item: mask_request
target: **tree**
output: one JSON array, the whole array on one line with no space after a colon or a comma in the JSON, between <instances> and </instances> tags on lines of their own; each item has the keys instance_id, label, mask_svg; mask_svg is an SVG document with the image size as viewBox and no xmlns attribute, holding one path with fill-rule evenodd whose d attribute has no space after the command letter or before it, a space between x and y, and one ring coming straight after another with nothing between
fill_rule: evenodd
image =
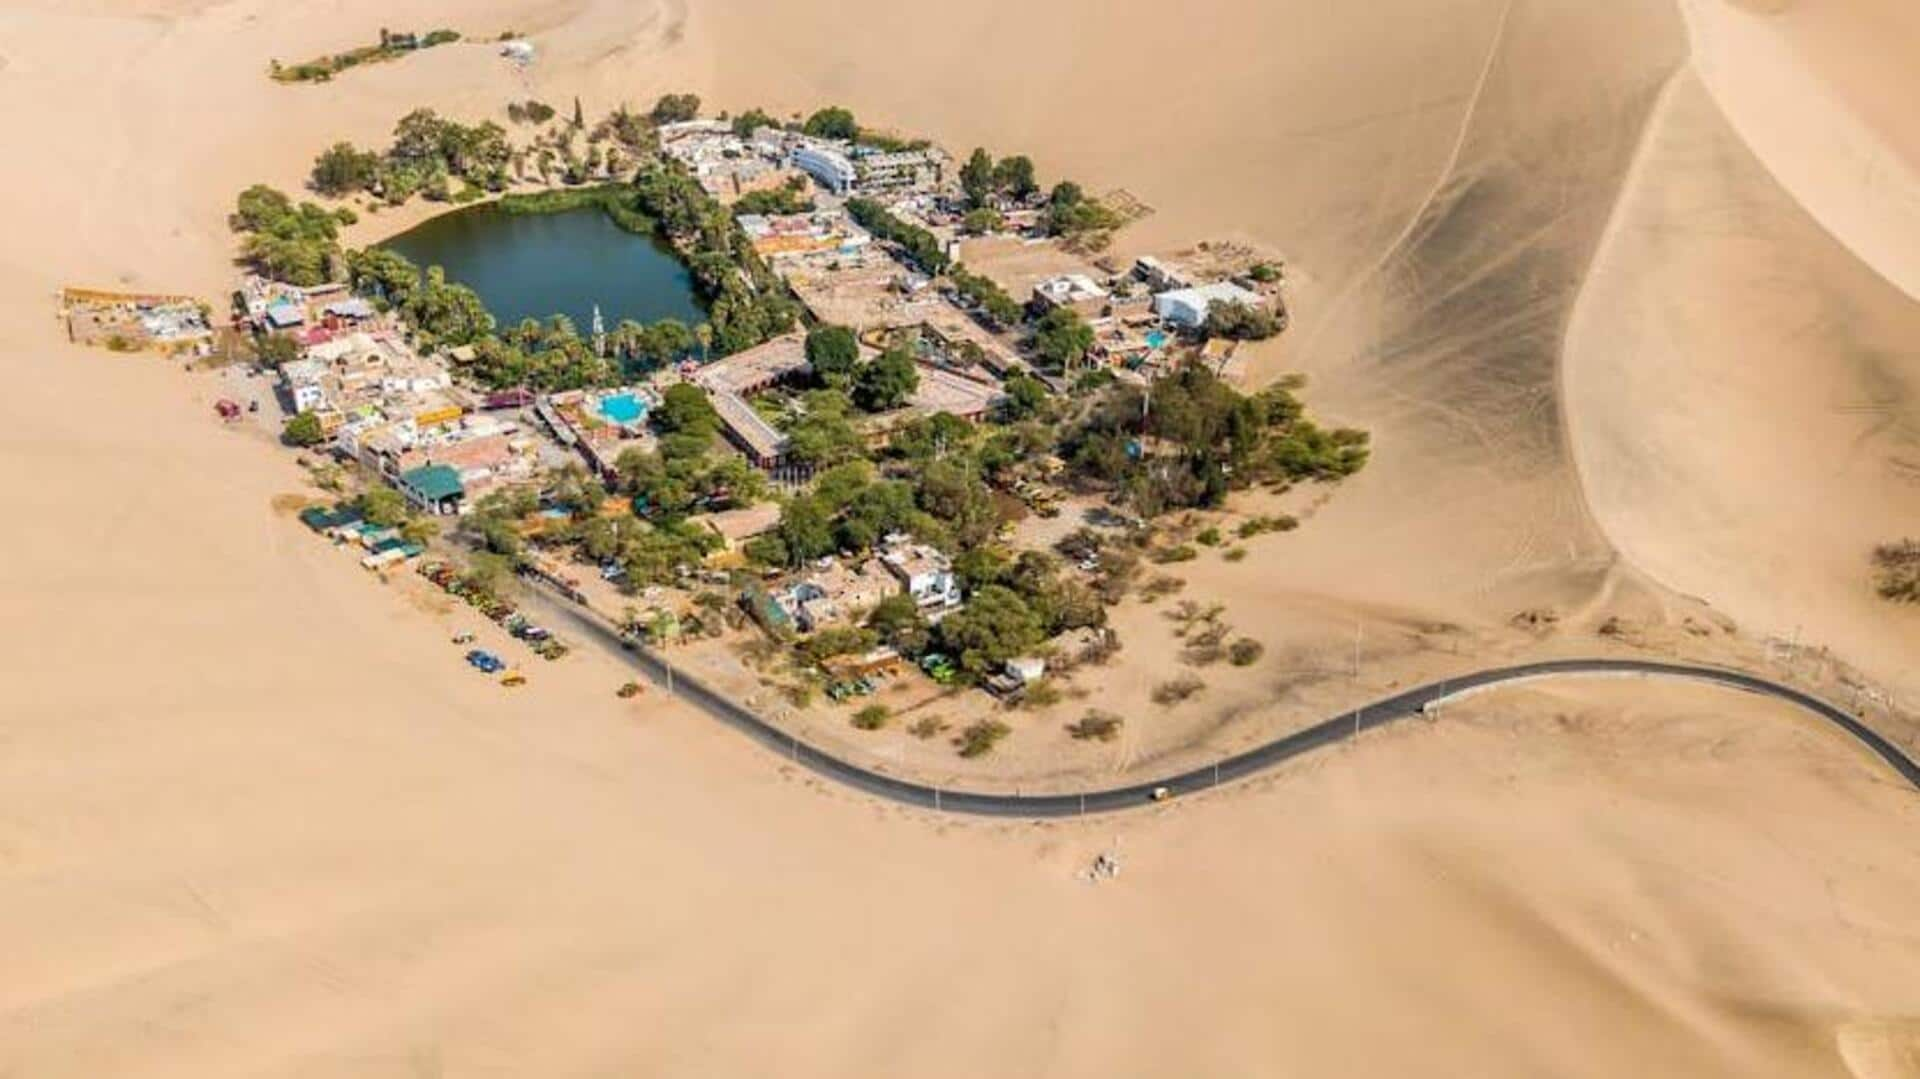
<instances>
[{"instance_id":1,"label":"tree","mask_svg":"<svg viewBox=\"0 0 1920 1079\"><path fill-rule=\"evenodd\" d=\"M283 441L292 446L301 447L308 447L319 444L326 437L319 417L311 411L302 411L288 420L283 429Z\"/></svg>"},{"instance_id":2,"label":"tree","mask_svg":"<svg viewBox=\"0 0 1920 1079\"><path fill-rule=\"evenodd\" d=\"M495 326L494 318L473 290L462 284L448 282L441 267L435 266L428 269L424 284L410 300L406 313L417 328L439 343L456 346L470 343L491 333Z\"/></svg>"},{"instance_id":3,"label":"tree","mask_svg":"<svg viewBox=\"0 0 1920 1079\"><path fill-rule=\"evenodd\" d=\"M1061 181L1050 191L1049 202L1052 207L1058 209L1078 204L1084 200L1084 192L1080 185L1071 181Z\"/></svg>"},{"instance_id":4,"label":"tree","mask_svg":"<svg viewBox=\"0 0 1920 1079\"><path fill-rule=\"evenodd\" d=\"M584 114L582 104L580 98L576 95L574 99L573 106L572 126L577 129L584 128Z\"/></svg>"},{"instance_id":5,"label":"tree","mask_svg":"<svg viewBox=\"0 0 1920 1079\"><path fill-rule=\"evenodd\" d=\"M691 93L667 94L659 98L650 112L651 119L659 125L689 121L698 118L701 102L699 96Z\"/></svg>"},{"instance_id":6,"label":"tree","mask_svg":"<svg viewBox=\"0 0 1920 1079\"><path fill-rule=\"evenodd\" d=\"M346 259L349 283L357 293L377 298L394 307L404 308L421 284L421 273L415 265L397 252L380 246L348 252Z\"/></svg>"},{"instance_id":7,"label":"tree","mask_svg":"<svg viewBox=\"0 0 1920 1079\"><path fill-rule=\"evenodd\" d=\"M815 379L820 385L836 389L845 388L851 379L859 360L859 345L854 333L846 327L822 323L807 333L805 349Z\"/></svg>"},{"instance_id":8,"label":"tree","mask_svg":"<svg viewBox=\"0 0 1920 1079\"><path fill-rule=\"evenodd\" d=\"M942 411L904 424L893 433L889 445L894 453L907 459L922 462L937 459L947 453L963 449L974 436L975 427L949 412Z\"/></svg>"},{"instance_id":9,"label":"tree","mask_svg":"<svg viewBox=\"0 0 1920 1079\"><path fill-rule=\"evenodd\" d=\"M1049 398L1049 392L1045 384L1031 375L1019 374L1009 379L1005 384L1006 398L1003 407L1007 417L1016 420L1029 418L1040 414L1045 408Z\"/></svg>"},{"instance_id":10,"label":"tree","mask_svg":"<svg viewBox=\"0 0 1920 1079\"><path fill-rule=\"evenodd\" d=\"M750 138L756 130L762 127L776 127L779 123L763 110L757 107L738 114L732 121L733 134L741 138Z\"/></svg>"},{"instance_id":11,"label":"tree","mask_svg":"<svg viewBox=\"0 0 1920 1079\"><path fill-rule=\"evenodd\" d=\"M831 106L816 111L805 122L803 129L805 134L821 138L850 140L856 138L860 131L857 121L851 111L843 107Z\"/></svg>"},{"instance_id":12,"label":"tree","mask_svg":"<svg viewBox=\"0 0 1920 1079\"><path fill-rule=\"evenodd\" d=\"M832 553L836 549L832 519L825 507L815 498L803 495L792 500L785 506L776 534L785 546L790 565L796 566Z\"/></svg>"},{"instance_id":13,"label":"tree","mask_svg":"<svg viewBox=\"0 0 1920 1079\"><path fill-rule=\"evenodd\" d=\"M859 369L855 376L854 397L861 408L872 413L884 412L903 406L917 389L920 381L918 369L910 353L900 348L891 348Z\"/></svg>"},{"instance_id":14,"label":"tree","mask_svg":"<svg viewBox=\"0 0 1920 1079\"><path fill-rule=\"evenodd\" d=\"M993 173L995 185L1015 199L1025 199L1039 190L1033 162L1023 154L1001 159L994 167Z\"/></svg>"},{"instance_id":15,"label":"tree","mask_svg":"<svg viewBox=\"0 0 1920 1079\"><path fill-rule=\"evenodd\" d=\"M269 333L259 338L256 345L256 354L260 363L275 368L299 358L300 351L298 343L289 335L278 333Z\"/></svg>"},{"instance_id":16,"label":"tree","mask_svg":"<svg viewBox=\"0 0 1920 1079\"><path fill-rule=\"evenodd\" d=\"M400 538L410 544L425 546L440 535L439 523L431 517L418 516L409 519L401 525Z\"/></svg>"},{"instance_id":17,"label":"tree","mask_svg":"<svg viewBox=\"0 0 1920 1079\"><path fill-rule=\"evenodd\" d=\"M356 499L355 507L368 523L380 527L393 527L403 522L408 517L408 506L403 496L392 488L382 486L370 488Z\"/></svg>"},{"instance_id":18,"label":"tree","mask_svg":"<svg viewBox=\"0 0 1920 1079\"><path fill-rule=\"evenodd\" d=\"M867 615L866 626L877 634L880 641L903 655L914 656L925 652L931 639L931 625L921 611L918 602L909 594L896 594L883 600Z\"/></svg>"},{"instance_id":19,"label":"tree","mask_svg":"<svg viewBox=\"0 0 1920 1079\"><path fill-rule=\"evenodd\" d=\"M993 160L984 148L975 147L960 172L960 182L971 206L985 209L995 188L995 173Z\"/></svg>"},{"instance_id":20,"label":"tree","mask_svg":"<svg viewBox=\"0 0 1920 1079\"><path fill-rule=\"evenodd\" d=\"M655 425L662 431L669 434L679 433L709 438L719 429L719 418L704 390L692 383L678 383L667 388L661 398L661 404L652 414Z\"/></svg>"},{"instance_id":21,"label":"tree","mask_svg":"<svg viewBox=\"0 0 1920 1079\"><path fill-rule=\"evenodd\" d=\"M1036 352L1053 367L1069 371L1083 359L1094 343L1094 331L1075 310L1063 307L1050 310L1038 323L1034 344Z\"/></svg>"},{"instance_id":22,"label":"tree","mask_svg":"<svg viewBox=\"0 0 1920 1079\"><path fill-rule=\"evenodd\" d=\"M368 189L379 176L380 158L375 152L358 150L350 143L342 141L336 143L317 158L313 167L310 181L314 190L324 195L336 197Z\"/></svg>"},{"instance_id":23,"label":"tree","mask_svg":"<svg viewBox=\"0 0 1920 1079\"><path fill-rule=\"evenodd\" d=\"M943 649L956 656L962 669L977 675L989 674L1007 661L1032 649L1045 640L1042 622L1019 595L1004 585L988 585L975 592L966 606L950 614L939 624L938 635Z\"/></svg>"},{"instance_id":24,"label":"tree","mask_svg":"<svg viewBox=\"0 0 1920 1079\"><path fill-rule=\"evenodd\" d=\"M1263 340L1279 333L1283 325L1281 320L1272 310L1236 300L1221 300L1209 305L1203 328L1206 335L1239 340Z\"/></svg>"},{"instance_id":25,"label":"tree","mask_svg":"<svg viewBox=\"0 0 1920 1079\"><path fill-rule=\"evenodd\" d=\"M979 207L965 213L962 222L962 230L969 235L983 235L998 230L1003 222L1002 214L990 207Z\"/></svg>"}]
</instances>

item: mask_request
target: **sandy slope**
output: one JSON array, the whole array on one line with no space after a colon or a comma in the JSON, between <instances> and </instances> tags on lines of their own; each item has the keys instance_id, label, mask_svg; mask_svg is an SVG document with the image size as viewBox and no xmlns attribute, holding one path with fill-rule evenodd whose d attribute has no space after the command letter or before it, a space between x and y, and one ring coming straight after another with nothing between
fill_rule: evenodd
<instances>
[{"instance_id":1,"label":"sandy slope","mask_svg":"<svg viewBox=\"0 0 1920 1079\"><path fill-rule=\"evenodd\" d=\"M1134 244L1240 229L1294 254L1303 330L1271 364L1312 368L1321 400L1380 433L1380 461L1268 568L1273 595L1403 605L1467 623L1623 591L1609 540L1703 594L1758 589L1719 563L1771 545L1784 520L1736 503L1706 523L1646 512L1738 469L1648 408L1650 371L1739 320L1648 320L1639 346L1576 364L1619 363L1621 390L1572 384L1579 473L1556 390L1558 343L1597 251L1593 313L1634 302L1641 275L1606 223L1649 122L1701 135L1720 161L1668 194L1731 197L1751 170L1694 96L1656 97L1686 48L1680 16L1663 2L1577 3L1209 4L1188 20L1129 4L992 7L970 14L864 0L831 6L484 0L445 17L430 3L96 2L13 6L0 16L0 108L27 157L0 177L8 243L0 247L0 484L13 511L0 538L0 746L0 1070L12 1074L1373 1074L1902 1074L1916 1051L1915 802L1845 745L1774 706L1702 691L1615 683L1482 699L1435 727L1394 732L1233 795L1091 826L995 827L938 823L819 789L690 714L612 700L616 671L581 657L506 695L463 671L440 638L453 621L383 589L271 508L296 482L288 462L210 420L216 386L150 361L60 346L46 297L62 281L224 289L227 200L256 178L294 185L311 153L339 136L369 139L420 102L472 116L524 92L599 105L692 84L723 105L796 108L826 97L962 145L1047 146L1041 165L1135 191L1160 208ZM439 50L312 89L266 85L265 63L444 20L481 35L512 25L534 32L548 60L526 85L479 47ZM1753 220L1860 309L1862 332L1899 338L1911 315L1777 203ZM1744 388L1727 444L1763 440L1773 411L1800 424L1847 387L1791 401L1786 378ZM1752 516L1761 524L1731 549L1671 539ZM1119 846L1126 872L1100 887L1073 879L1095 850ZM1650 488L1628 467L1635 439L1665 455ZM1673 256L1722 273L1728 252L1690 240ZM1823 513L1848 513L1893 489L1864 480ZM1785 348L1769 360L1792 372L1823 363ZM837 19L888 45L861 56ZM1673 212L1630 189L1633 213Z\"/></svg>"}]
</instances>

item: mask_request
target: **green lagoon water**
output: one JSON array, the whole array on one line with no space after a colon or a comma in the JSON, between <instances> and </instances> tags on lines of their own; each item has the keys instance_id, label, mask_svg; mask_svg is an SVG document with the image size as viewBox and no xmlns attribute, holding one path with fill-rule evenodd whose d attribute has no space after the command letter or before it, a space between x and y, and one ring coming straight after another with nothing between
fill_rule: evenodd
<instances>
[{"instance_id":1,"label":"green lagoon water","mask_svg":"<svg viewBox=\"0 0 1920 1079\"><path fill-rule=\"evenodd\" d=\"M704 319L686 267L656 238L622 230L598 206L547 213L509 214L492 205L478 205L435 217L383 244L421 267L442 266L448 278L471 287L505 327L529 317L543 321L554 313L568 314L583 335L589 332L596 303L609 329L625 318L647 323L671 316L691 324Z\"/></svg>"}]
</instances>

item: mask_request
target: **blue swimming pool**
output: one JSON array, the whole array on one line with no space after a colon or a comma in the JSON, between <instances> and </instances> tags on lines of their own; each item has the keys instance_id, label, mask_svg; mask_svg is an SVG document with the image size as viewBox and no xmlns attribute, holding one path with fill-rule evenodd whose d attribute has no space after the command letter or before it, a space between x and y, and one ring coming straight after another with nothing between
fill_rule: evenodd
<instances>
[{"instance_id":1,"label":"blue swimming pool","mask_svg":"<svg viewBox=\"0 0 1920 1079\"><path fill-rule=\"evenodd\" d=\"M635 393L624 393L601 398L598 411L609 421L624 425L637 423L646 415L646 406Z\"/></svg>"},{"instance_id":2,"label":"blue swimming pool","mask_svg":"<svg viewBox=\"0 0 1920 1079\"><path fill-rule=\"evenodd\" d=\"M1145 337L1146 344L1152 349L1159 349L1165 346L1168 339L1167 334L1158 330L1148 331Z\"/></svg>"}]
</instances>

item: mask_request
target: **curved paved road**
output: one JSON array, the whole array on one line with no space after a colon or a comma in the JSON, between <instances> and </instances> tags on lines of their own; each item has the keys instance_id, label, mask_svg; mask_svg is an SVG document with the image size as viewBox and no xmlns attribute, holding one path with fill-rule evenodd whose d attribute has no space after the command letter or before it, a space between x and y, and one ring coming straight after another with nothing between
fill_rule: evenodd
<instances>
[{"instance_id":1,"label":"curved paved road","mask_svg":"<svg viewBox=\"0 0 1920 1079\"><path fill-rule=\"evenodd\" d=\"M1911 785L1920 790L1920 766L1901 749L1848 712L1800 690L1739 670L1627 658L1583 658L1548 660L1480 671L1405 691L1210 765L1178 774L1113 788L1069 794L1003 794L947 790L871 771L802 743L655 653L622 636L611 622L536 585L551 609L606 646L624 652L657 683L666 684L670 668L674 694L820 776L880 798L927 809L971 815L1019 818L1055 818L1148 806L1157 787L1179 794L1202 790L1240 779L1357 735L1361 731L1420 716L1424 707L1473 689L1550 676L1613 674L1652 676L1698 681L1784 700L1837 727L1880 758Z\"/></svg>"}]
</instances>

